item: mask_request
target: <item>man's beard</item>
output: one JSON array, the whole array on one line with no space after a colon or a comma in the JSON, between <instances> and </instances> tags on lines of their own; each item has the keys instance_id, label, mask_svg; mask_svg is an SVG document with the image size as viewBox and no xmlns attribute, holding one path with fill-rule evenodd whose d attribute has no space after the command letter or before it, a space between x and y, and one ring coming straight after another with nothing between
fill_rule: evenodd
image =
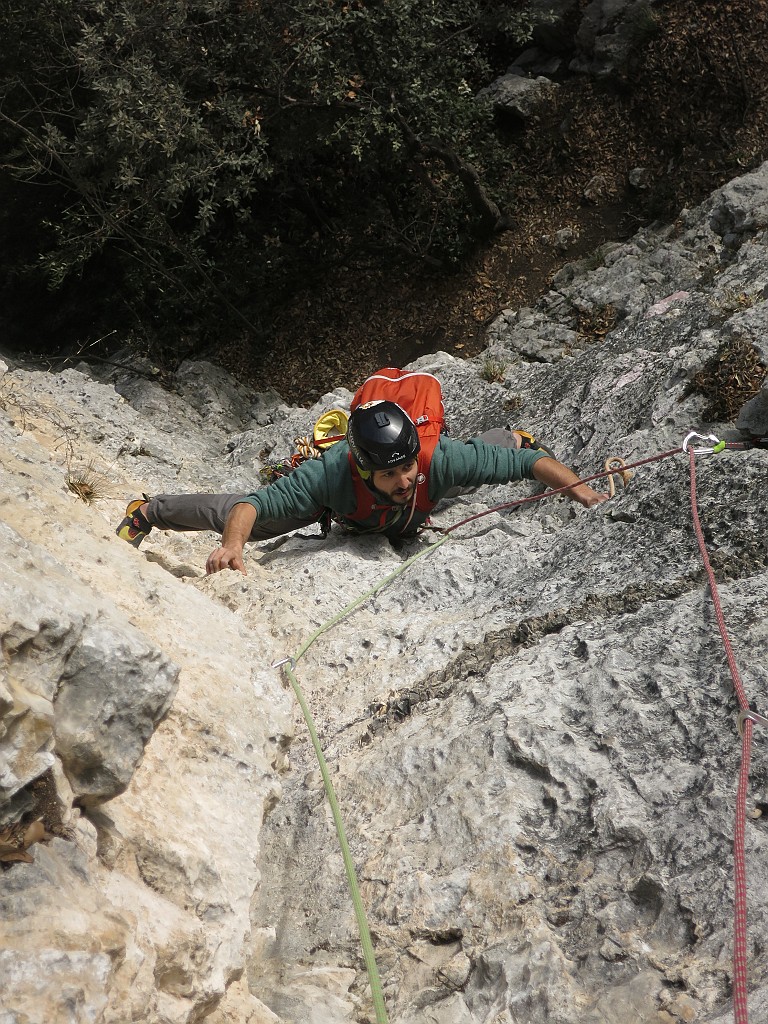
<instances>
[{"instance_id":1,"label":"man's beard","mask_svg":"<svg viewBox=\"0 0 768 1024\"><path fill-rule=\"evenodd\" d=\"M408 504L413 496L414 490L414 484L402 494L394 495L391 496L391 501L396 504L401 504L403 505Z\"/></svg>"},{"instance_id":2,"label":"man's beard","mask_svg":"<svg viewBox=\"0 0 768 1024\"><path fill-rule=\"evenodd\" d=\"M382 503L404 506L408 504L412 499L415 491L415 484L412 484L403 495L398 495L388 494L376 488L372 488L380 498Z\"/></svg>"}]
</instances>

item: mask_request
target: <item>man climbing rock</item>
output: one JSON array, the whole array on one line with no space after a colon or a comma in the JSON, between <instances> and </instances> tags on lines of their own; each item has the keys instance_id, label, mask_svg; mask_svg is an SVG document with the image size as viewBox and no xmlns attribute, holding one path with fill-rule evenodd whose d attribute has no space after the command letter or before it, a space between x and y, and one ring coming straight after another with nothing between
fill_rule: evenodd
<instances>
[{"instance_id":1,"label":"man climbing rock","mask_svg":"<svg viewBox=\"0 0 768 1024\"><path fill-rule=\"evenodd\" d=\"M566 487L565 495L587 508L605 501L608 496L591 489L527 432L496 427L467 442L452 440L440 432L443 416L422 414L413 419L414 403L409 404L411 415L398 403L384 399L365 401L364 384L353 400L346 436L318 458L302 462L293 472L248 495L214 494L161 495L130 503L116 533L137 548L153 527L163 530L213 530L222 534L222 542L206 560L208 574L228 568L245 573L243 553L245 542L270 539L329 518L351 532L383 534L392 539L414 536L426 522L430 512L440 500L472 492L480 485L535 479L554 489ZM431 375L388 370L402 375L400 379Z\"/></svg>"}]
</instances>

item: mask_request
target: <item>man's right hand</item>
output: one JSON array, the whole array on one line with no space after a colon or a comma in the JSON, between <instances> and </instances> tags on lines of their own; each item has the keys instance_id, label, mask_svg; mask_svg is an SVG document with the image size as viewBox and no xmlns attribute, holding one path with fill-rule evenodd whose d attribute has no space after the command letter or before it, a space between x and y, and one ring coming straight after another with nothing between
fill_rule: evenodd
<instances>
[{"instance_id":1,"label":"man's right hand","mask_svg":"<svg viewBox=\"0 0 768 1024\"><path fill-rule=\"evenodd\" d=\"M214 550L208 558L206 564L206 571L209 575L227 568L239 571L243 574L247 575L243 560L243 552L244 546L249 537L257 516L256 508L248 502L238 502L232 507L224 527L221 546Z\"/></svg>"},{"instance_id":2,"label":"man's right hand","mask_svg":"<svg viewBox=\"0 0 768 1024\"><path fill-rule=\"evenodd\" d=\"M227 568L239 571L245 575L247 575L243 559L243 551L242 547L238 548L234 546L223 546L214 550L209 556L206 562L206 573L209 575L220 571Z\"/></svg>"}]
</instances>

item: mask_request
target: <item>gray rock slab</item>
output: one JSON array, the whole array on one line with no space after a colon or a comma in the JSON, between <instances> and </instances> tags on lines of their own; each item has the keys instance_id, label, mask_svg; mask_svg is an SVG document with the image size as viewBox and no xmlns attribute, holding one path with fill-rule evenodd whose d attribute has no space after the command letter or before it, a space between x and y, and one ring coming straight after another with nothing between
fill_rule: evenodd
<instances>
[{"instance_id":1,"label":"gray rock slab","mask_svg":"<svg viewBox=\"0 0 768 1024\"><path fill-rule=\"evenodd\" d=\"M315 638L295 667L339 797L392 1024L616 1024L697 1020L722 1024L731 1014L734 801L742 754L734 683L693 527L688 433L737 436L761 414L762 392L727 422L713 422L696 383L733 340L761 349L768 325L768 249L763 210L768 164L726 186L667 226L657 225L562 270L534 308L504 311L492 326L487 351L469 362L436 352L413 365L439 375L454 438L510 422L534 431L585 478L603 474L609 457L631 464L632 478L608 502L589 510L541 495L537 483L488 487L435 510L438 527L479 515L434 549L431 534L400 545L333 532L322 542L293 537L248 549L247 574L203 575L213 535L151 535L137 552L113 536L126 500L143 491L253 488L262 461L285 451L330 406L348 407L351 389L337 387L310 409L288 409L274 396L249 395L205 367L192 368L165 407L153 385L115 386L74 369L55 376L9 366L0 379L0 516L9 572L0 584L5 677L0 678L0 746L11 769L0 777L6 812L21 815L36 773L54 769L81 847L58 839L3 875L9 883L0 926L5 948L19 955L0 964L16 1013L54 1020L74 969L82 966L83 1005L93 1019L265 1024L353 1024L373 1016L341 854L311 744L285 679L272 666ZM697 507L735 662L758 711L766 691L767 451L756 448L694 455ZM765 1000L768 863L766 734L755 728L745 822L749 912L747 963L756 1020ZM53 724L60 710L74 737L85 734L128 787L86 815L79 814ZM86 507L66 486L71 460L107 471L109 495ZM329 630L324 623L400 569L404 571ZM129 720L133 739L111 748L107 733ZM104 674L132 678L124 693L97 685Z\"/></svg>"}]
</instances>

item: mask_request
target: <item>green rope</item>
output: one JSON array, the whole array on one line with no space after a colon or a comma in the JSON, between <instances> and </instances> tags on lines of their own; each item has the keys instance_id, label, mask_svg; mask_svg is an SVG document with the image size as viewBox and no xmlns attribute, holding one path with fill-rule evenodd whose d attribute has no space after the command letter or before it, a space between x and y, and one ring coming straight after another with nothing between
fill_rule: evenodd
<instances>
[{"instance_id":1,"label":"green rope","mask_svg":"<svg viewBox=\"0 0 768 1024\"><path fill-rule=\"evenodd\" d=\"M419 559L431 553L449 539L447 534L407 560L400 566L363 595L353 600L331 619L318 628L300 648L284 667L305 719L317 758L336 829L355 913L376 1016L376 1024L389 1024L380 980L365 910L360 893L354 865L347 840L343 821L326 760L323 754L313 718L293 669L298 661L318 638L386 586Z\"/></svg>"},{"instance_id":2,"label":"green rope","mask_svg":"<svg viewBox=\"0 0 768 1024\"><path fill-rule=\"evenodd\" d=\"M387 1014L365 910L360 893L355 870L347 840L339 806L311 714L299 685L291 668L286 665L286 671L305 718L319 764L328 800L335 824L354 909L357 920L365 963L371 990L377 1024L388 1024Z\"/></svg>"},{"instance_id":3,"label":"green rope","mask_svg":"<svg viewBox=\"0 0 768 1024\"><path fill-rule=\"evenodd\" d=\"M335 616L317 629L299 649L293 658L294 664L300 659L318 638L385 587L415 562L429 554L448 540L450 536L446 535L409 558L396 569L368 591L348 604Z\"/></svg>"}]
</instances>

